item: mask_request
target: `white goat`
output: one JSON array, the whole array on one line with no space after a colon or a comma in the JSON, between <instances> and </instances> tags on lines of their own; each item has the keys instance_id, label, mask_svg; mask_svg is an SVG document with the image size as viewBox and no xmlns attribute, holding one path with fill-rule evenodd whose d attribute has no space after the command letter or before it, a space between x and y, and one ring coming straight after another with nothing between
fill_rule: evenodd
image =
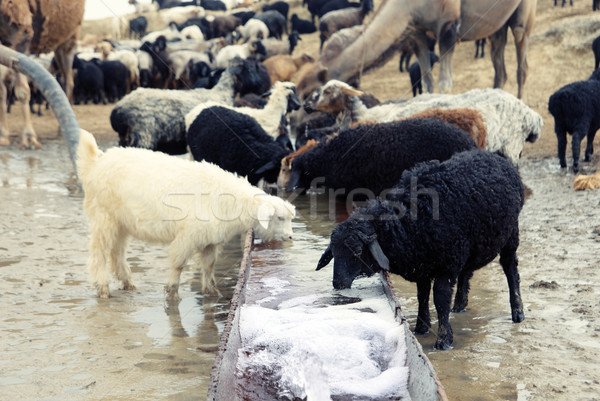
<instances>
[{"instance_id":1,"label":"white goat","mask_svg":"<svg viewBox=\"0 0 600 401\"><path fill-rule=\"evenodd\" d=\"M514 165L518 165L519 158L525 141L534 143L542 132L543 120L539 114L530 108L522 101L501 89L476 89L458 95L440 94L426 94L410 100L383 104L371 108L367 108L358 97L362 93L343 82L332 79L315 92L305 103L305 107L318 111L323 111L338 115L338 122L342 128L347 128L352 122L369 120L387 122L402 118L411 116L422 111L437 108L445 109L466 108L474 109L480 112L484 119L487 135L486 150L493 152L499 151L507 157Z\"/></svg>"},{"instance_id":2,"label":"white goat","mask_svg":"<svg viewBox=\"0 0 600 401\"><path fill-rule=\"evenodd\" d=\"M166 288L167 300L177 302L180 298L178 292L181 272L190 257L195 255L200 263L203 275L203 292L216 290L213 269L216 258L224 243L252 228L262 240L287 240L292 238L291 221L295 215L294 206L280 198L272 196L249 184L247 180L206 162L194 162L143 149L113 147L104 153L98 149L95 138L83 129L79 138L77 169L85 194L83 208L90 221L91 239L88 266L91 280L101 298L109 298L109 272L113 273L122 283L124 291L135 289L125 257L128 238L133 237L148 242L168 244L170 270Z\"/></svg>"},{"instance_id":3,"label":"white goat","mask_svg":"<svg viewBox=\"0 0 600 401\"><path fill-rule=\"evenodd\" d=\"M249 107L234 107L213 102L204 102L198 105L187 114L185 118L186 130L187 131L198 115L206 108L214 106L220 106L230 108L230 109L253 117L266 132L275 139L279 138L280 132L279 128L283 117L287 114L291 103L296 109L299 108L300 102L296 93L295 85L290 82L283 82L279 81L273 85L268 102L263 109L257 109Z\"/></svg>"}]
</instances>

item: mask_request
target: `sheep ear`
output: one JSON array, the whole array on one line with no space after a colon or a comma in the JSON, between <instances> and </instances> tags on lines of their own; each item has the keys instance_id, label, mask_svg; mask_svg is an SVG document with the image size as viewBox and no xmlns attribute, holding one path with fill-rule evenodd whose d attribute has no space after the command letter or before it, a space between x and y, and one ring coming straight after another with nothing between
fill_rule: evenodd
<instances>
[{"instance_id":1,"label":"sheep ear","mask_svg":"<svg viewBox=\"0 0 600 401\"><path fill-rule=\"evenodd\" d=\"M299 183L301 175L301 171L300 169L296 167L295 169L293 165L292 164L292 169L289 182L288 183L286 187L286 192L291 192L295 190Z\"/></svg>"},{"instance_id":2,"label":"sheep ear","mask_svg":"<svg viewBox=\"0 0 600 401\"><path fill-rule=\"evenodd\" d=\"M258 211L258 215L257 218L260 225L266 230L268 229L270 221L275 213L275 210L273 206L269 204L264 204L264 203L259 207Z\"/></svg>"},{"instance_id":3,"label":"sheep ear","mask_svg":"<svg viewBox=\"0 0 600 401\"><path fill-rule=\"evenodd\" d=\"M317 75L317 79L322 83L326 83L328 80L328 69L326 68L324 68L320 70Z\"/></svg>"},{"instance_id":4,"label":"sheep ear","mask_svg":"<svg viewBox=\"0 0 600 401\"><path fill-rule=\"evenodd\" d=\"M331 245L329 245L322 255L319 261L316 269L317 271L321 269L327 265L333 258L332 250L331 249Z\"/></svg>"},{"instance_id":5,"label":"sheep ear","mask_svg":"<svg viewBox=\"0 0 600 401\"><path fill-rule=\"evenodd\" d=\"M382 269L389 272L390 271L389 264L389 260L384 253L378 241L376 239L368 245L369 250L376 261Z\"/></svg>"},{"instance_id":6,"label":"sheep ear","mask_svg":"<svg viewBox=\"0 0 600 401\"><path fill-rule=\"evenodd\" d=\"M353 88L349 87L350 88L342 87L341 89L342 93L343 93L350 96L360 96L364 94L363 92Z\"/></svg>"},{"instance_id":7,"label":"sheep ear","mask_svg":"<svg viewBox=\"0 0 600 401\"><path fill-rule=\"evenodd\" d=\"M277 167L275 163L272 161L270 161L255 171L255 174L259 175L262 174L267 171Z\"/></svg>"}]
</instances>

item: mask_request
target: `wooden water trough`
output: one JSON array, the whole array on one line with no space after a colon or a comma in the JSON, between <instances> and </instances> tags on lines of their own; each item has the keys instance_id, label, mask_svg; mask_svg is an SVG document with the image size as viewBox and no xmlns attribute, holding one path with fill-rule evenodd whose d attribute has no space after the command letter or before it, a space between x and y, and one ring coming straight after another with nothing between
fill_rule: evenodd
<instances>
[{"instance_id":1,"label":"wooden water trough","mask_svg":"<svg viewBox=\"0 0 600 401\"><path fill-rule=\"evenodd\" d=\"M249 399L247 395L240 396L239 391L237 370L238 350L243 346L240 331L240 312L247 299L246 291L249 279L253 273L252 263L253 233L249 230L245 239L243 258L239 269L237 282L231 302L230 309L212 370L207 399L209 401L245 401ZM421 401L448 400L444 389L422 348L410 330L402 311L387 274L381 274L379 278L383 289L382 293L386 298L398 324L404 329L400 330L404 334L407 353L408 381L408 391L412 400Z\"/></svg>"}]
</instances>

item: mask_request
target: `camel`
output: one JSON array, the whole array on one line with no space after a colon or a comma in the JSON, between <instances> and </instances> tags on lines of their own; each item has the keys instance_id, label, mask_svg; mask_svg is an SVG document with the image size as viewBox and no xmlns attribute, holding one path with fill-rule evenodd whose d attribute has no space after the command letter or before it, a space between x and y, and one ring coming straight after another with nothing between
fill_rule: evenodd
<instances>
[{"instance_id":1,"label":"camel","mask_svg":"<svg viewBox=\"0 0 600 401\"><path fill-rule=\"evenodd\" d=\"M436 37L439 45L440 61L439 89L442 94L451 90L452 82L451 59L456 41L467 41L490 37L492 58L495 71L494 87L502 88L506 81L504 54L508 28L512 30L517 50L517 68L518 98L522 97L528 67L526 57L528 39L535 23L536 0L384 0L370 22L366 25L362 34L334 58L320 61L312 74L306 74L306 79L310 80L319 75L316 70L327 70L327 79L336 79L348 82L355 80L364 72L382 65L390 59L409 38L416 42L418 59L424 81L428 92L433 92L434 86L431 70L428 42L428 35ZM298 86L313 86L299 81Z\"/></svg>"},{"instance_id":2,"label":"camel","mask_svg":"<svg viewBox=\"0 0 600 401\"><path fill-rule=\"evenodd\" d=\"M71 102L74 83L73 78L72 64L75 50L76 41L83 18L85 0L24 0L18 1L0 0L0 43L24 54L39 54L54 51L54 56L61 78L61 84ZM22 104L25 124L20 147L41 147L31 122L29 106L30 91L27 79L22 73L18 73L15 85L15 95ZM9 131L3 110L0 114L0 145L9 145ZM0 82L0 108L5 111L6 89Z\"/></svg>"}]
</instances>

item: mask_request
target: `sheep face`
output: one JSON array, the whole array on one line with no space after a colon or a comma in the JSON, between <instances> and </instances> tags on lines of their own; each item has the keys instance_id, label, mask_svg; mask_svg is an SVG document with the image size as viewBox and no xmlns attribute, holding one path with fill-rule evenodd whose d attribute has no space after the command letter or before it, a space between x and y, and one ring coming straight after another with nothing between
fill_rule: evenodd
<instances>
[{"instance_id":1,"label":"sheep face","mask_svg":"<svg viewBox=\"0 0 600 401\"><path fill-rule=\"evenodd\" d=\"M338 289L351 288L352 283L357 277L366 276L371 276L382 269L389 271L389 262L377 240L376 235L371 224L365 221L359 221L355 219L351 219L343 223L332 233L330 245L323 254L316 269L319 270L328 264L334 258L333 288Z\"/></svg>"},{"instance_id":2,"label":"sheep face","mask_svg":"<svg viewBox=\"0 0 600 401\"><path fill-rule=\"evenodd\" d=\"M287 113L289 113L293 111L298 110L302 105L296 91L295 86L294 86L292 87L291 87L288 93L287 100Z\"/></svg>"},{"instance_id":3,"label":"sheep face","mask_svg":"<svg viewBox=\"0 0 600 401\"><path fill-rule=\"evenodd\" d=\"M331 80L321 87L316 90L304 103L304 108L307 113L318 111L326 112L332 114L337 115L348 107L349 96L359 96L363 94L363 92L356 90L349 85L343 82L335 80Z\"/></svg>"},{"instance_id":4,"label":"sheep face","mask_svg":"<svg viewBox=\"0 0 600 401\"><path fill-rule=\"evenodd\" d=\"M295 208L292 204L277 197L265 194L258 197L257 222L254 227L255 232L258 237L265 241L275 240L279 241L292 240L292 226L291 222L295 215Z\"/></svg>"}]
</instances>

